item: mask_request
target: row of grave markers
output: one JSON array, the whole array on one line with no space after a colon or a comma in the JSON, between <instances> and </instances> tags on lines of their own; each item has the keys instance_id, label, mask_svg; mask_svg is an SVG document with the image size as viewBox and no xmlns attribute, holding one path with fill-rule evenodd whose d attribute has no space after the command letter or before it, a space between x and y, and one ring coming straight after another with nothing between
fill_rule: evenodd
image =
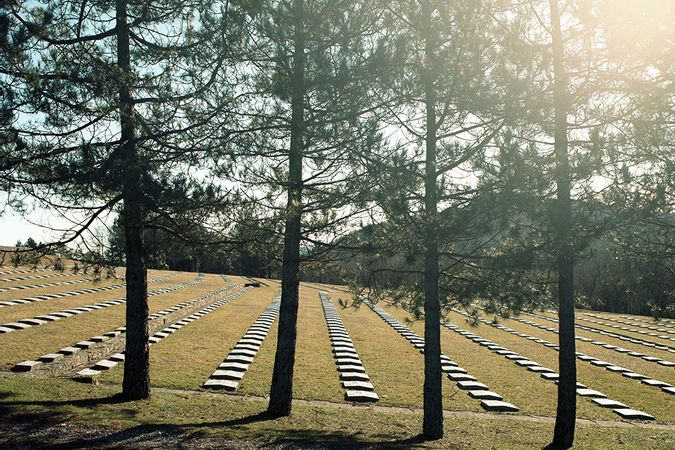
<instances>
[{"instance_id":1,"label":"row of grave markers","mask_svg":"<svg viewBox=\"0 0 675 450\"><path fill-rule=\"evenodd\" d=\"M21 330L68 318L88 312L122 304L126 302L126 298L122 297L89 305L53 312L31 318L21 319L14 322L6 323L0 325L0 334ZM203 274L198 274L197 278L193 281L180 284L173 286L150 291L146 294L150 297L166 293L193 286L202 283L203 278ZM164 281L172 276L167 276L147 281L150 282Z\"/></svg>"},{"instance_id":2,"label":"row of grave markers","mask_svg":"<svg viewBox=\"0 0 675 450\"><path fill-rule=\"evenodd\" d=\"M467 391L470 397L480 400L481 406L486 410L500 412L515 412L520 409L511 403L504 401L502 396L490 390L488 386L480 382L457 364L445 355L441 353L441 370L446 373L449 379L456 383L457 387L464 391ZM424 340L411 330L403 325L381 308L364 298L363 302L377 314L380 318L386 322L413 345L417 349L422 353L424 352Z\"/></svg>"},{"instance_id":3,"label":"row of grave markers","mask_svg":"<svg viewBox=\"0 0 675 450\"><path fill-rule=\"evenodd\" d=\"M675 367L675 363L638 352L632 351L628 349L610 344L600 341L580 336L575 336L575 339L580 341L585 342L624 354L633 357L640 358L646 361L668 367ZM524 319L514 317L512 320L534 327L556 334L560 332L555 328Z\"/></svg>"},{"instance_id":4,"label":"row of grave markers","mask_svg":"<svg viewBox=\"0 0 675 450\"><path fill-rule=\"evenodd\" d=\"M361 360L346 329L329 296L326 292L318 292L321 301L331 343L333 355L342 385L345 391L345 400L357 402L375 402L379 400L379 396L375 392Z\"/></svg>"},{"instance_id":5,"label":"row of grave markers","mask_svg":"<svg viewBox=\"0 0 675 450\"><path fill-rule=\"evenodd\" d=\"M77 296L85 294L92 294L107 291L124 287L127 283L123 282L123 283L114 285L104 286L59 293L48 294L7 301L0 301L0 308L4 307L17 306L28 303L45 301L74 296ZM155 281L164 280L176 275L174 273L166 276L155 279Z\"/></svg>"},{"instance_id":6,"label":"row of grave markers","mask_svg":"<svg viewBox=\"0 0 675 450\"><path fill-rule=\"evenodd\" d=\"M446 327L481 345L510 360L532 372L539 373L542 378L546 380L558 382L559 374L548 368L544 367L540 364L501 346L496 345L490 341L450 323L444 322ZM606 395L599 391L592 389L581 383L577 382L577 394L582 397L590 397L594 403L602 407L612 408L615 413L626 419L647 420L653 420L654 417L646 413L629 407L625 404L614 400L609 400ZM484 319L479 319L480 322L503 331L559 351L558 346L542 339L522 333L500 324L493 323ZM454 310L460 314L469 317L467 313L460 311Z\"/></svg>"},{"instance_id":7,"label":"row of grave markers","mask_svg":"<svg viewBox=\"0 0 675 450\"><path fill-rule=\"evenodd\" d=\"M254 360L256 355L268 334L271 327L278 315L279 311L281 296L277 295L273 300L249 328L243 336L229 353L225 359L204 383L203 387L211 389L224 389L229 391L233 391L237 389L241 380Z\"/></svg>"},{"instance_id":8,"label":"row of grave markers","mask_svg":"<svg viewBox=\"0 0 675 450\"><path fill-rule=\"evenodd\" d=\"M659 350L667 351L671 353L675 353L675 348L657 343L641 339L637 339L633 337L587 326L579 324L575 324L575 328L594 333L622 340L623 341L658 349ZM544 320L554 323L558 323L558 320L545 316L532 313L523 313L523 314Z\"/></svg>"},{"instance_id":9,"label":"row of grave markers","mask_svg":"<svg viewBox=\"0 0 675 450\"><path fill-rule=\"evenodd\" d=\"M193 322L213 312L219 308L246 293L251 288L243 287L242 288L212 303L198 311L179 321L164 328L150 336L148 340L149 347L156 344ZM121 352L99 361L89 368L84 369L77 372L77 377L91 378L98 375L105 370L110 370L116 367L119 363L124 361L125 357L124 352ZM212 297L221 295L235 287L241 287L241 285L232 285L201 297L189 302L192 303ZM182 307L188 306L184 304Z\"/></svg>"},{"instance_id":10,"label":"row of grave markers","mask_svg":"<svg viewBox=\"0 0 675 450\"><path fill-rule=\"evenodd\" d=\"M35 367L42 363L49 363L66 356L70 356L82 350L88 349L99 343L103 342L126 332L126 326L121 326L113 330L100 335L94 336L61 349L56 352L47 354L40 357L36 360L25 361L17 364L11 369L14 371L30 371ZM192 299L189 299L165 309L154 313L148 316L149 320L158 319L195 303L229 291L236 286L227 286L220 289Z\"/></svg>"}]
</instances>

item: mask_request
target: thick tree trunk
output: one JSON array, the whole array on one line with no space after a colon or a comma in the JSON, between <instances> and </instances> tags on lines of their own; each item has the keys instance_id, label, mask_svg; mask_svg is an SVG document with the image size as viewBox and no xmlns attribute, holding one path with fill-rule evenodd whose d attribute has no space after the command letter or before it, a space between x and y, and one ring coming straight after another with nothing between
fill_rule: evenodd
<instances>
[{"instance_id":1,"label":"thick tree trunk","mask_svg":"<svg viewBox=\"0 0 675 450\"><path fill-rule=\"evenodd\" d=\"M424 401L423 434L426 439L441 439L443 434L442 385L442 376L440 358L440 312L439 289L439 264L437 230L437 206L438 201L436 163L437 146L436 99L432 66L434 58L434 44L431 38L431 20L432 10L428 1L424 3L425 17L428 21L426 28L427 35L425 49L425 69L426 136L425 185L425 228L424 232L425 254L424 289L425 299L424 305L425 315L424 390Z\"/></svg>"},{"instance_id":2,"label":"thick tree trunk","mask_svg":"<svg viewBox=\"0 0 675 450\"><path fill-rule=\"evenodd\" d=\"M563 61L564 57L558 0L549 0L550 5L554 72L555 145L557 196L557 213L555 225L558 245L558 259L559 341L559 368L558 401L553 443L554 447L564 449L569 448L573 445L576 419L576 371L573 280L573 252L571 240L572 216L570 171L568 157L567 114L568 103L567 94L567 81Z\"/></svg>"},{"instance_id":3,"label":"thick tree trunk","mask_svg":"<svg viewBox=\"0 0 675 450\"><path fill-rule=\"evenodd\" d=\"M297 323L300 252L303 180L302 175L304 120L305 63L304 4L303 0L295 0L294 5L295 27L292 90L291 141L290 143L289 164L288 199L286 214L282 268L282 294L279 317L278 338L268 409L269 414L276 417L290 415L292 407L293 376L297 331Z\"/></svg>"},{"instance_id":4,"label":"thick tree trunk","mask_svg":"<svg viewBox=\"0 0 675 450\"><path fill-rule=\"evenodd\" d=\"M123 396L130 400L147 399L150 395L149 367L147 283L147 264L143 240L143 216L141 200L140 173L135 138L134 107L129 85L129 78L131 73L126 0L116 0L117 52L117 60L120 73L119 91L121 138L120 165L124 167L123 194L124 207L123 211L126 259L126 342L123 387Z\"/></svg>"}]
</instances>

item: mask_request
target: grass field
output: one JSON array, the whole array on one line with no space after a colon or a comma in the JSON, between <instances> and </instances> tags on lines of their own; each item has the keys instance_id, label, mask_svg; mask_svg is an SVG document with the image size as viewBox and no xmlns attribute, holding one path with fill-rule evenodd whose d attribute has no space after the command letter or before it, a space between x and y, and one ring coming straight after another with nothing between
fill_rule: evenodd
<instances>
[{"instance_id":1,"label":"grass field","mask_svg":"<svg viewBox=\"0 0 675 450\"><path fill-rule=\"evenodd\" d=\"M269 392L276 347L278 320L274 323L234 396L206 390L201 386L281 289L277 281L263 280L268 285L253 289L175 332L151 347L151 384L159 390L150 402L121 403L112 398L122 381L122 365L100 375L101 386L82 385L66 378L38 379L7 372L14 365L124 325L124 305L114 306L0 336L0 407L11 417L30 413L50 424L52 420L83 421L110 428L149 427L206 439L243 439L268 442L284 439L325 442L328 447L344 441L346 446L391 445L406 447L422 444L413 439L420 429L423 379L423 355L366 306L342 308L338 302L351 300L343 288L310 284L301 286L293 398L300 400L292 418L270 421L261 416ZM551 434L557 393L555 384L447 328L442 328L442 351L472 375L521 409L519 413L485 414L478 402L444 376L443 391L447 438L430 446L449 448L530 448L544 446ZM576 448L673 448L675 436L675 396L582 361L577 361L579 381L617 401L656 416L648 429L627 421L584 398L578 398L579 431ZM318 290L329 292L380 399L376 407L350 407L345 400L332 352ZM557 351L487 325L471 327L462 315L452 312L446 317L457 325L557 371ZM124 296L123 288L110 291L4 308L0 308L0 324ZM576 350L675 385L675 370L578 340ZM244 278L206 274L202 283L149 298L151 313L233 284L246 282ZM670 360L673 354L578 329L579 335ZM556 343L556 334L513 320L501 320L506 327ZM196 273L179 273L166 280L149 284L150 291L196 280ZM410 315L397 307L380 305L422 337L423 321L406 322ZM167 275L172 272L150 271L149 278ZM549 321L527 316L527 320L553 326ZM14 298L31 294L15 290ZM93 284L74 284L78 290ZM75 287L61 286L62 293Z\"/></svg>"}]
</instances>

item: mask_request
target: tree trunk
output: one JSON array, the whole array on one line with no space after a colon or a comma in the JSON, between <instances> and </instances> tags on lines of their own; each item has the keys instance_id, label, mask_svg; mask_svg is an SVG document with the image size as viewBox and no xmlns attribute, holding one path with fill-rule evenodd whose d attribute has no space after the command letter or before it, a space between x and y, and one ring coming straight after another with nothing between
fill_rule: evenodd
<instances>
[{"instance_id":1,"label":"tree trunk","mask_svg":"<svg viewBox=\"0 0 675 450\"><path fill-rule=\"evenodd\" d=\"M442 385L442 377L440 359L440 323L439 280L439 263L437 233L437 205L438 201L436 163L437 143L436 104L436 99L432 66L434 59L434 44L431 37L431 20L432 10L428 1L423 4L425 18L428 22L426 27L424 80L425 86L426 120L425 202L425 228L424 232L425 256L424 289L425 299L424 303L425 319L424 385L424 401L423 434L426 439L440 439L443 435Z\"/></svg>"},{"instance_id":2,"label":"tree trunk","mask_svg":"<svg viewBox=\"0 0 675 450\"><path fill-rule=\"evenodd\" d=\"M302 172L304 119L305 65L304 4L303 0L294 0L295 27L292 90L291 135L289 158L288 200L286 214L282 268L282 294L280 308L278 331L278 341L273 372L268 413L274 417L291 415L292 404L293 376L297 330L297 319L298 303L302 202L302 191L303 185Z\"/></svg>"},{"instance_id":3,"label":"tree trunk","mask_svg":"<svg viewBox=\"0 0 675 450\"><path fill-rule=\"evenodd\" d=\"M554 224L558 245L558 255L557 260L558 272L559 328L559 369L558 400L554 436L552 444L557 448L571 448L574 440L576 413L576 371L573 280L573 252L571 240L572 217L570 175L568 156L567 115L568 102L567 93L567 81L563 63L564 59L560 17L557 0L549 0L550 6L554 72L555 148L557 195L557 213Z\"/></svg>"},{"instance_id":4,"label":"tree trunk","mask_svg":"<svg viewBox=\"0 0 675 450\"><path fill-rule=\"evenodd\" d=\"M129 32L127 20L127 5L125 0L116 0L117 61L120 72L119 92L121 137L120 162L124 166L123 193L124 209L123 213L126 257L126 340L123 388L123 396L130 400L150 398L148 329L147 276L147 264L143 240L143 228L142 195L140 185L140 170L135 140L134 107L129 85L131 73L129 43Z\"/></svg>"}]
</instances>

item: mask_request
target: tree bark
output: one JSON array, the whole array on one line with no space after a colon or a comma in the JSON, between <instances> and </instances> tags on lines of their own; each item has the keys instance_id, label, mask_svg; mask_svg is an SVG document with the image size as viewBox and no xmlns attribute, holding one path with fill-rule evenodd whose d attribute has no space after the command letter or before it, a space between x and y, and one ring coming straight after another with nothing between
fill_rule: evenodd
<instances>
[{"instance_id":1,"label":"tree bark","mask_svg":"<svg viewBox=\"0 0 675 450\"><path fill-rule=\"evenodd\" d=\"M130 400L150 398L148 328L147 275L147 263L144 249L143 234L142 194L140 184L141 176L136 145L134 117L134 106L129 84L131 75L129 33L127 18L127 0L116 0L116 13L117 60L120 79L119 90L121 139L120 159L118 163L123 169L122 191L124 208L123 218L126 258L126 341L123 386L123 396Z\"/></svg>"},{"instance_id":2,"label":"tree bark","mask_svg":"<svg viewBox=\"0 0 675 450\"><path fill-rule=\"evenodd\" d=\"M437 207L438 201L436 163L437 151L436 97L432 65L434 60L434 43L432 38L431 25L432 8L427 0L422 6L426 24L424 78L425 89L426 125L425 198L425 228L424 232L425 254L424 288L425 334L423 407L424 411L423 424L423 434L426 439L439 439L443 437L442 381L440 358L440 313L439 290L439 262L437 232Z\"/></svg>"},{"instance_id":3,"label":"tree bark","mask_svg":"<svg viewBox=\"0 0 675 450\"><path fill-rule=\"evenodd\" d=\"M557 204L557 212L554 225L558 244L557 252L559 316L559 369L558 400L553 442L555 448L569 448L573 445L576 419L576 361L574 317L573 270L574 255L571 241L572 217L570 172L568 154L567 117L568 108L567 79L564 67L563 45L558 0L549 0L550 7L554 73L554 109L555 119L554 144L556 164Z\"/></svg>"},{"instance_id":4,"label":"tree bark","mask_svg":"<svg viewBox=\"0 0 675 450\"><path fill-rule=\"evenodd\" d=\"M278 331L278 341L273 372L268 413L275 417L291 415L292 405L293 377L297 330L297 316L299 296L299 275L303 181L302 174L304 127L305 59L304 0L294 0L294 14L295 22L292 90L291 131L289 162L288 201L287 200L282 269L282 294L280 308Z\"/></svg>"}]
</instances>

